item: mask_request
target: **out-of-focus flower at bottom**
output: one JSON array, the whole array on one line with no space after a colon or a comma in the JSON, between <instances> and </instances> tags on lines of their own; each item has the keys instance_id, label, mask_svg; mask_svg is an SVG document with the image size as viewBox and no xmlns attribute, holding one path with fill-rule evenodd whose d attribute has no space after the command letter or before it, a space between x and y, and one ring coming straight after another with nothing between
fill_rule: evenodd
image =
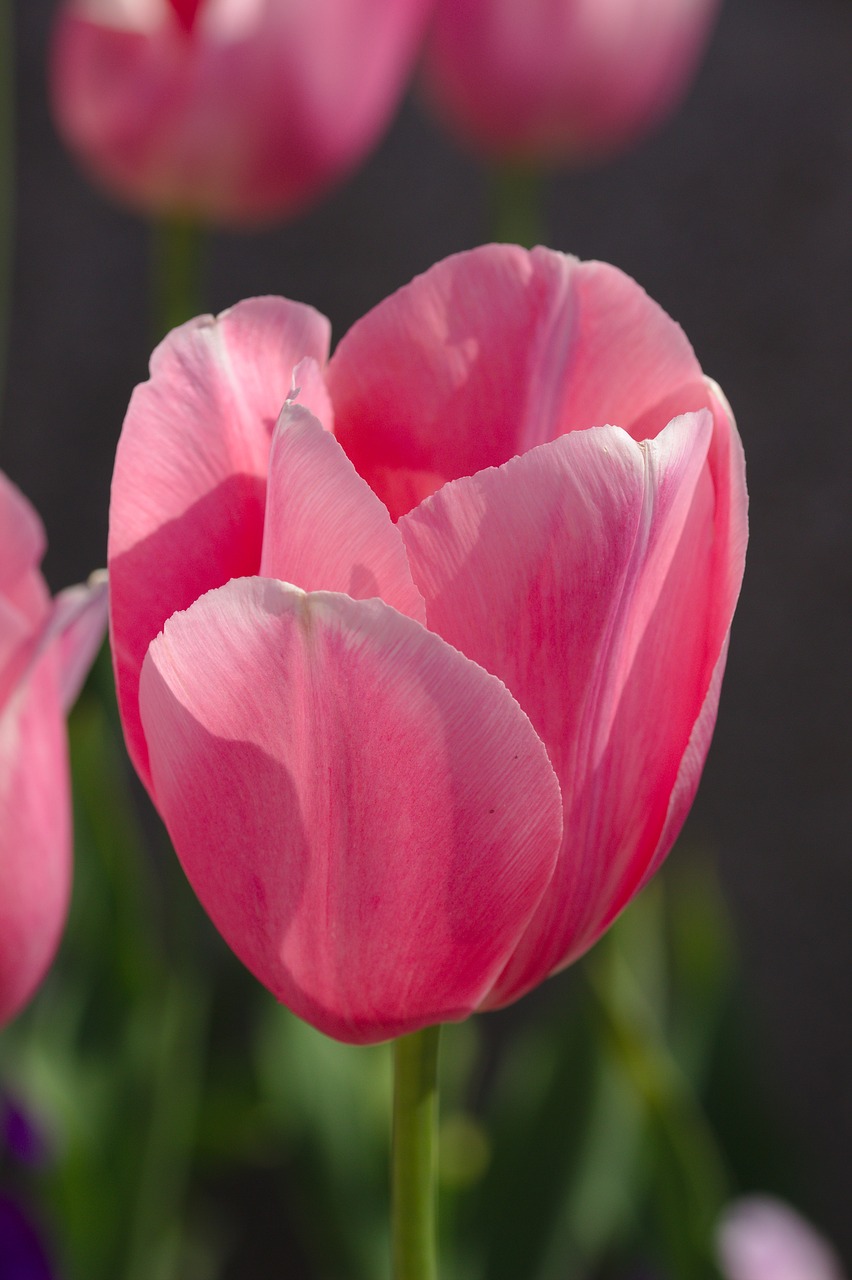
<instances>
[{"instance_id":1,"label":"out-of-focus flower at bottom","mask_svg":"<svg viewBox=\"0 0 852 1280\"><path fill-rule=\"evenodd\" d=\"M43 1243L36 1228L19 1204L9 1196L0 1193L0 1280L56 1280L56 1276Z\"/></svg>"},{"instance_id":2,"label":"out-of-focus flower at bottom","mask_svg":"<svg viewBox=\"0 0 852 1280\"><path fill-rule=\"evenodd\" d=\"M726 1280L846 1280L839 1261L833 1249L802 1216L785 1203L767 1196L754 1196L742 1199L732 1204L723 1216L717 1230L716 1244L718 1263Z\"/></svg>"},{"instance_id":3,"label":"out-of-focus flower at bottom","mask_svg":"<svg viewBox=\"0 0 852 1280\"><path fill-rule=\"evenodd\" d=\"M32 1116L17 1099L3 1091L0 1095L0 1158L7 1154L18 1163L32 1167L37 1167L49 1161L50 1155L50 1145L40 1127Z\"/></svg>"}]
</instances>

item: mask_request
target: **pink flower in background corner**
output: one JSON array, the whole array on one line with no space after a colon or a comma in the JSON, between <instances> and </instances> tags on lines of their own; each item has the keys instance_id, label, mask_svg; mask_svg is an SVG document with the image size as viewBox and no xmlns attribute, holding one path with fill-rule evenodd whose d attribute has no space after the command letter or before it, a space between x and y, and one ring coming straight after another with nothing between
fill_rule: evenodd
<instances>
[{"instance_id":1,"label":"pink flower in background corner","mask_svg":"<svg viewBox=\"0 0 852 1280\"><path fill-rule=\"evenodd\" d=\"M717 1229L716 1245L719 1265L726 1280L846 1280L835 1251L803 1217L787 1204L770 1196L754 1195L742 1198L728 1207Z\"/></svg>"},{"instance_id":2,"label":"pink flower in background corner","mask_svg":"<svg viewBox=\"0 0 852 1280\"><path fill-rule=\"evenodd\" d=\"M71 817L65 717L105 632L107 608L106 575L95 575L89 585L71 588L51 601L38 567L45 545L43 528L33 508L0 472L0 1026L26 1003L43 977L57 947L67 911L71 873Z\"/></svg>"},{"instance_id":3,"label":"pink flower in background corner","mask_svg":"<svg viewBox=\"0 0 852 1280\"><path fill-rule=\"evenodd\" d=\"M150 380L134 391L117 452L110 517L111 628L120 710L131 755L167 825L187 875L215 924L250 970L299 1015L340 1040L376 1041L516 999L589 948L665 858L690 807L713 731L731 620L743 573L747 504L742 451L730 411L677 325L619 270L541 249L489 246L443 261L359 320L328 361L329 325L315 310L278 298L255 299L175 329L152 355Z\"/></svg>"},{"instance_id":4,"label":"pink flower in background corner","mask_svg":"<svg viewBox=\"0 0 852 1280\"><path fill-rule=\"evenodd\" d=\"M429 0L64 0L56 18L50 72L54 115L60 133L91 174L113 194L142 212L236 225L259 223L294 214L344 177L362 160L391 120L416 55Z\"/></svg>"},{"instance_id":5,"label":"pink flower in background corner","mask_svg":"<svg viewBox=\"0 0 852 1280\"><path fill-rule=\"evenodd\" d=\"M672 112L687 89L699 60L721 0L437 0L424 58L423 80L426 97L445 124L467 144L494 160L553 165L599 159L627 147Z\"/></svg>"}]
</instances>

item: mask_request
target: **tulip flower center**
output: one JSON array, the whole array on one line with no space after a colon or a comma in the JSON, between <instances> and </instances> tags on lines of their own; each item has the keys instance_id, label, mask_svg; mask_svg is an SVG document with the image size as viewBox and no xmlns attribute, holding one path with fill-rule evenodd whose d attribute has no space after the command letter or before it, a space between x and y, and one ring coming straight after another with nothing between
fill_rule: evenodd
<instances>
[{"instance_id":1,"label":"tulip flower center","mask_svg":"<svg viewBox=\"0 0 852 1280\"><path fill-rule=\"evenodd\" d=\"M204 0L167 0L171 7L181 27L188 33L192 31L198 12Z\"/></svg>"}]
</instances>

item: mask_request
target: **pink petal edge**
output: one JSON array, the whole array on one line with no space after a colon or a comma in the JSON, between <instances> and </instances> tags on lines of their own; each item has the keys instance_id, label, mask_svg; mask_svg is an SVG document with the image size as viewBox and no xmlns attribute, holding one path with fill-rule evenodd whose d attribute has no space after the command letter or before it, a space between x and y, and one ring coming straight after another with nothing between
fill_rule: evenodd
<instances>
[{"instance_id":1,"label":"pink petal edge","mask_svg":"<svg viewBox=\"0 0 852 1280\"><path fill-rule=\"evenodd\" d=\"M269 464L266 512L260 574L292 583L306 591L337 591L358 599L377 597L419 622L425 623L425 602L413 583L404 543L386 508L356 471L337 441L306 408L287 402L274 435Z\"/></svg>"}]
</instances>

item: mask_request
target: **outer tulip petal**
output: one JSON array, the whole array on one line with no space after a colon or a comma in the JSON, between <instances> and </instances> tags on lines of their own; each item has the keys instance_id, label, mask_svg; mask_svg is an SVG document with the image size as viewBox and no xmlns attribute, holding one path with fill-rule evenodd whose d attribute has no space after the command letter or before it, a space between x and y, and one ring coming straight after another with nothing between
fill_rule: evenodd
<instances>
[{"instance_id":1,"label":"outer tulip petal","mask_svg":"<svg viewBox=\"0 0 852 1280\"><path fill-rule=\"evenodd\" d=\"M38 625L48 610L48 595L39 568L46 549L46 539L42 522L33 507L20 491L4 474L0 471L0 597L30 627Z\"/></svg>"},{"instance_id":2,"label":"outer tulip petal","mask_svg":"<svg viewBox=\"0 0 852 1280\"><path fill-rule=\"evenodd\" d=\"M712 401L694 353L681 329L627 276L606 264L582 262L542 248L527 252L513 246L491 245L444 260L375 308L345 335L330 362L327 379L335 408L337 436L356 467L397 518L447 481L504 463L513 456L570 431L615 423L638 439L653 438L675 415L709 406Z\"/></svg>"},{"instance_id":3,"label":"outer tulip petal","mask_svg":"<svg viewBox=\"0 0 852 1280\"><path fill-rule=\"evenodd\" d=\"M496 469L450 484L400 522L415 580L426 600L429 627L505 681L544 740L562 786L565 805L565 838L554 881L490 1003L513 999L589 946L653 861L664 827L674 839L667 808L725 642L736 593L718 599L711 590L728 559L729 529L714 525L714 478L707 462L713 423L707 412L676 419L654 440L638 446L621 430L609 428L573 433ZM697 766L682 785L693 790L707 744L703 735L690 756Z\"/></svg>"},{"instance_id":4,"label":"outer tulip petal","mask_svg":"<svg viewBox=\"0 0 852 1280\"><path fill-rule=\"evenodd\" d=\"M336 440L306 408L288 402L276 430L270 455L266 514L260 574L292 583L307 591L324 590L341 592L359 600L376 596L421 623L425 623L425 604L413 582L403 541L386 508L358 474Z\"/></svg>"},{"instance_id":5,"label":"outer tulip petal","mask_svg":"<svg viewBox=\"0 0 852 1280\"><path fill-rule=\"evenodd\" d=\"M44 528L35 510L14 484L0 471L0 710L5 703L35 653L35 640L49 613L49 596L38 566L46 548Z\"/></svg>"},{"instance_id":6,"label":"outer tulip petal","mask_svg":"<svg viewBox=\"0 0 852 1280\"><path fill-rule=\"evenodd\" d=\"M188 876L219 930L251 970L291 1009L330 1035L357 1043L385 1039L435 1022L463 1017L481 1002L548 885L561 835L560 791L543 747L517 704L500 682L414 622L381 603L325 593L306 595L294 587L264 578L231 582L171 619L145 659L140 694L157 801Z\"/></svg>"},{"instance_id":7,"label":"outer tulip petal","mask_svg":"<svg viewBox=\"0 0 852 1280\"><path fill-rule=\"evenodd\" d=\"M309 410L319 421L326 431L334 432L334 412L325 382L323 370L314 358L306 357L294 369L289 401L297 401L299 405Z\"/></svg>"},{"instance_id":8,"label":"outer tulip petal","mask_svg":"<svg viewBox=\"0 0 852 1280\"><path fill-rule=\"evenodd\" d=\"M111 590L111 630L119 700L129 751L144 782L148 783L147 751L139 722L137 698L138 675L147 647L169 616L204 592L234 577L257 572L260 560L267 462L271 437L280 410L292 388L294 367L307 355L323 363L329 343L329 323L313 309L280 299L264 298L242 302L216 319L205 317L174 330L153 353L150 380L134 390L117 450L110 513L109 563Z\"/></svg>"},{"instance_id":9,"label":"outer tulip petal","mask_svg":"<svg viewBox=\"0 0 852 1280\"><path fill-rule=\"evenodd\" d=\"M54 955L66 915L70 889L71 861L69 783L64 721L60 711L56 652L50 651L18 687L0 715L0 953L0 1025L10 1019L32 995Z\"/></svg>"},{"instance_id":10,"label":"outer tulip petal","mask_svg":"<svg viewBox=\"0 0 852 1280\"><path fill-rule=\"evenodd\" d=\"M60 696L62 708L66 713L75 701L105 635L108 611L108 581L106 571L100 570L92 574L86 583L67 588L56 597L50 619L42 641L43 647L54 642L58 644Z\"/></svg>"}]
</instances>

